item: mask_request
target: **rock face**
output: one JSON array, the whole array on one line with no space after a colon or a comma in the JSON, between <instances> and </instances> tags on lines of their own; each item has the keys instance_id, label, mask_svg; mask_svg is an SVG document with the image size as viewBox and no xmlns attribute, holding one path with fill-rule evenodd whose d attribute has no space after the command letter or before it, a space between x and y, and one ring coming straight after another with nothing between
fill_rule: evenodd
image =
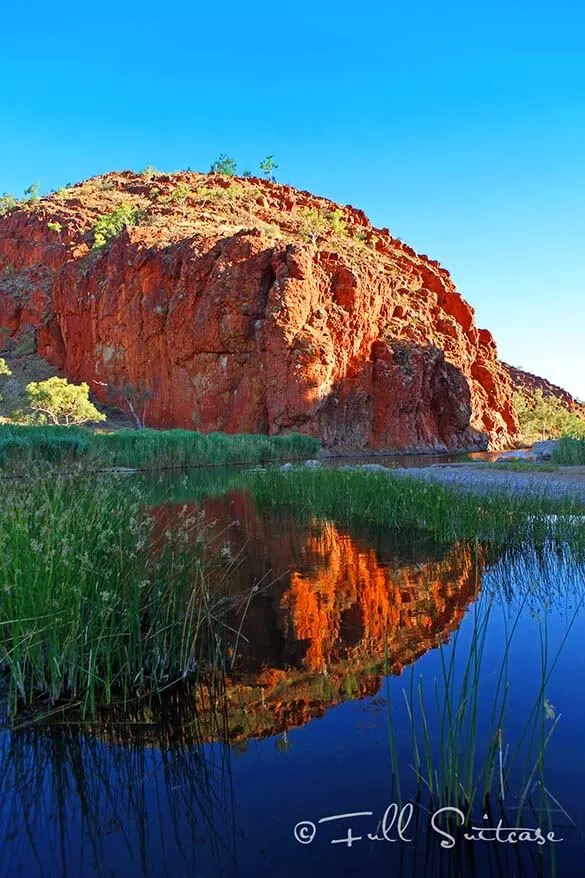
<instances>
[{"instance_id":1,"label":"rock face","mask_svg":"<svg viewBox=\"0 0 585 878\"><path fill-rule=\"evenodd\" d=\"M373 229L363 213L269 181L234 179L188 173L150 176L124 173L95 178L26 206L0 219L0 330L16 344L26 334L34 338L37 352L73 381L87 381L101 402L121 402L117 389L130 385L148 393L147 424L158 427L180 427L209 431L277 433L295 431L319 435L331 450L356 451L363 449L435 450L508 447L518 431L508 374L498 362L492 334L475 326L473 312L438 263L416 253L385 230ZM136 225L121 231L104 248L92 249L95 222L124 203L136 211Z\"/></svg>"}]
</instances>

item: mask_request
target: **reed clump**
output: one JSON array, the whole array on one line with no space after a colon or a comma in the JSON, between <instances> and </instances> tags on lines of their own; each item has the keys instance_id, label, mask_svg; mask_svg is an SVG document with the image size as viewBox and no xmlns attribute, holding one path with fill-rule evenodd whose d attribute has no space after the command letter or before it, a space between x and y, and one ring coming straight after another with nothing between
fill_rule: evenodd
<instances>
[{"instance_id":1,"label":"reed clump","mask_svg":"<svg viewBox=\"0 0 585 878\"><path fill-rule=\"evenodd\" d=\"M24 471L33 466L65 466L77 464L92 468L120 466L132 468L179 467L242 464L261 464L316 456L320 446L319 439L294 433L271 437L261 434L246 434L202 433L186 430L122 430L110 433L96 432L83 427L29 426L0 424L0 469Z\"/></svg>"},{"instance_id":2,"label":"reed clump","mask_svg":"<svg viewBox=\"0 0 585 878\"><path fill-rule=\"evenodd\" d=\"M551 456L551 463L566 466L585 466L585 439L573 438L566 437L561 439L553 449Z\"/></svg>"},{"instance_id":3,"label":"reed clump","mask_svg":"<svg viewBox=\"0 0 585 878\"><path fill-rule=\"evenodd\" d=\"M172 681L220 668L225 654L225 612L234 605L222 589L206 545L205 528L195 506L179 508L171 524L155 509L145 507L140 488L113 478L93 480L76 477L52 478L46 475L30 480L13 480L6 483L0 508L0 669L8 674L10 711L43 697L53 703L65 698L80 705L83 711L92 713L98 703L109 703L114 695L122 698L162 689Z\"/></svg>"},{"instance_id":4,"label":"reed clump","mask_svg":"<svg viewBox=\"0 0 585 878\"><path fill-rule=\"evenodd\" d=\"M260 503L304 512L308 510L346 524L361 522L387 528L408 528L429 534L440 544L447 544L457 540L477 540L511 546L524 544L541 545L551 542L564 545L568 544L577 552L585 552L585 507L583 503L569 497L557 499L541 494L515 494L502 492L461 492L450 486L378 473L328 469L318 470L293 469L287 472L273 470L252 474L249 479L250 489Z\"/></svg>"}]
</instances>

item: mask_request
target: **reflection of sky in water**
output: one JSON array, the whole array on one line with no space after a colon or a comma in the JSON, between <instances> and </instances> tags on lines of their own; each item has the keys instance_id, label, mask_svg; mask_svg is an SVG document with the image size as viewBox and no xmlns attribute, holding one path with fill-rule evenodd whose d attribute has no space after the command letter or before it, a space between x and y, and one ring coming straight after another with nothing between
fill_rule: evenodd
<instances>
[{"instance_id":1,"label":"reflection of sky in water","mask_svg":"<svg viewBox=\"0 0 585 878\"><path fill-rule=\"evenodd\" d=\"M330 524L293 529L290 522L254 518L246 507L239 508L239 537L229 535L221 504L212 509L231 552L246 546L240 585L265 576L267 569L280 574L272 593L260 593L250 614L248 634L263 646L240 647L245 688L239 696L237 674L232 678L229 711L237 712L237 698L248 699L247 729L242 718L231 749L219 743L163 749L151 746L157 732L145 727L146 746L103 743L109 731L73 731L63 738L59 729L3 736L2 750L0 875L31 876L212 876L365 875L513 874L510 849L499 845L500 870L488 871L488 846L474 845L475 872L464 862L459 873L445 870L457 862L454 853L447 853L440 873L438 839L411 825L417 845L378 844L364 838L393 798L388 703L391 697L402 796L416 794L407 700L413 672L415 697L422 674L433 750L439 750L438 719L443 704L434 695L434 679L442 679L441 653L430 649L438 634L450 635L473 596L477 575L483 585L478 603L470 603L456 639L456 654L466 661L479 619L493 599L480 677L477 749L481 759L507 636L522 606L508 657L509 704L503 725L503 748L517 745L540 688L543 643L551 666L579 601L583 579L559 558L519 560L455 547L439 550L416 540L414 545L400 546L394 534L346 534ZM582 736L585 729L585 704L580 696L585 670L585 613L578 613L546 688L545 696L559 718L546 753L546 784L582 830L585 826L579 780L585 776ZM350 848L328 842L345 834L348 824L321 824L312 845L300 846L291 833L297 821L362 810L375 812L373 818L354 818L353 833L364 837ZM577 875L585 840L557 814L562 844L556 845L557 875ZM541 850L523 845L517 874L538 875ZM506 801L513 813L526 772L521 758L512 773ZM277 734L267 738L265 725L257 726L260 698ZM325 670L334 694L307 686ZM344 673L358 677L357 689L341 692ZM386 661L394 667L401 675L382 676ZM177 739L188 742L189 715ZM541 592L550 596L545 626ZM361 672L375 687L358 688ZM453 635L443 654L447 662L453 650ZM464 662L456 661L456 677L460 681ZM538 815L528 815L525 822L539 826ZM546 734L555 720L545 719ZM280 575L292 566L292 577Z\"/></svg>"}]
</instances>

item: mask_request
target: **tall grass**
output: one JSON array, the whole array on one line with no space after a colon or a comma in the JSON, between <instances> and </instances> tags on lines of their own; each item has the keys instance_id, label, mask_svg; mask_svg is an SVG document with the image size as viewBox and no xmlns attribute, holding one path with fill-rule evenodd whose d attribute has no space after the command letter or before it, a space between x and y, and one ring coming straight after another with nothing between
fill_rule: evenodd
<instances>
[{"instance_id":1,"label":"tall grass","mask_svg":"<svg viewBox=\"0 0 585 878\"><path fill-rule=\"evenodd\" d=\"M585 439L572 438L566 437L561 439L553 449L551 457L551 462L555 464L567 466L585 466Z\"/></svg>"},{"instance_id":2,"label":"tall grass","mask_svg":"<svg viewBox=\"0 0 585 878\"><path fill-rule=\"evenodd\" d=\"M352 471L324 470L310 471L298 469L286 472L272 470L250 475L248 481L251 490L260 503L271 506L279 506L305 514L310 511L350 525L359 522L387 528L407 528L427 533L439 543L447 544L459 539L490 542L508 546L541 545L552 542L562 545L568 544L578 553L585 552L585 504L575 498L556 499L536 494L480 493L475 494L460 492L452 487L384 474Z\"/></svg>"},{"instance_id":3,"label":"tall grass","mask_svg":"<svg viewBox=\"0 0 585 878\"><path fill-rule=\"evenodd\" d=\"M212 433L206 434L184 430L126 430L110 433L97 433L87 429L50 426L30 426L0 425L0 468L23 470L42 463L67 465L80 462L92 468L119 466L135 468L201 466L235 464L258 464L311 457L318 452L321 443L315 438L294 433L271 437L260 434L236 434Z\"/></svg>"},{"instance_id":4,"label":"tall grass","mask_svg":"<svg viewBox=\"0 0 585 878\"><path fill-rule=\"evenodd\" d=\"M228 600L217 586L211 590L208 577L213 574L200 518L186 507L171 527L145 511L140 489L113 479L45 478L7 483L0 508L0 668L8 672L10 710L43 696L54 702L63 697L77 701L84 711L93 712L99 701L109 702L114 694L124 697L166 686L170 681L221 666L225 652L223 618Z\"/></svg>"}]
</instances>

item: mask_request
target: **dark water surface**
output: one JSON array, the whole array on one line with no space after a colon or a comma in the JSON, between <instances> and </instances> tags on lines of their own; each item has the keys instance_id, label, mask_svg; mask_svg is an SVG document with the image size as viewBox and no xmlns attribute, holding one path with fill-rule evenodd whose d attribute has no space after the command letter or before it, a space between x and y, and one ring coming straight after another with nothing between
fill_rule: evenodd
<instances>
[{"instance_id":1,"label":"dark water surface","mask_svg":"<svg viewBox=\"0 0 585 878\"><path fill-rule=\"evenodd\" d=\"M455 544L439 547L422 534L350 529L306 513L294 519L258 508L250 497L218 474L173 481L171 500L158 508L162 524L171 530L178 505L193 502L213 537L213 547L229 572L231 594L250 595L243 625L235 619L230 664L217 711L210 710L204 693L174 692L161 704L115 708L95 724L48 724L3 733L0 743L0 875L28 878L98 876L193 878L284 876L575 876L585 874L585 811L581 786L585 778L585 623L583 574L561 553ZM557 843L464 841L462 828L447 828L446 815L433 818L442 835L428 822L440 807L456 807L452 791L473 787L483 765L492 765L478 785L491 788L491 812L486 812L478 793L470 819L474 826L516 826L520 806L523 825L556 833ZM392 802L399 808L418 801L411 822L405 809L403 840L383 815Z\"/></svg>"}]
</instances>

